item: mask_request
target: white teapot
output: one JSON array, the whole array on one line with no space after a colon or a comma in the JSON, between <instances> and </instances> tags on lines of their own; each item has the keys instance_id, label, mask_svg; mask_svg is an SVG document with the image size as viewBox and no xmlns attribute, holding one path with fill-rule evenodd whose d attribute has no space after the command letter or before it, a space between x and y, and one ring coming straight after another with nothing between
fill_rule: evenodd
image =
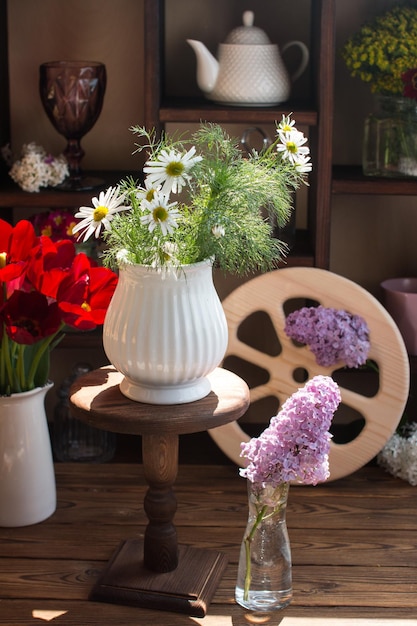
<instances>
[{"instance_id":1,"label":"white teapot","mask_svg":"<svg viewBox=\"0 0 417 626\"><path fill-rule=\"evenodd\" d=\"M271 106L287 101L290 95L291 85L306 69L309 59L309 52L305 44L300 41L290 41L282 47L282 52L295 45L299 47L302 57L297 71L290 77L284 65L277 44L272 44L263 29L253 26L255 13L246 10L243 14L243 25L232 30L225 42L219 46L219 60L216 59L202 42L191 39L186 39L195 52L197 60L197 84L207 98L217 102L240 106Z\"/></svg>"}]
</instances>

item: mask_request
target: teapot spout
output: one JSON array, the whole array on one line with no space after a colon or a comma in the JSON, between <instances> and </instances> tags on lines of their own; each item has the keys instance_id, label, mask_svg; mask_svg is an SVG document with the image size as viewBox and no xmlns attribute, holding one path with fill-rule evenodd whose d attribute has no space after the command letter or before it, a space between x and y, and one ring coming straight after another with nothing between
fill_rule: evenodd
<instances>
[{"instance_id":1,"label":"teapot spout","mask_svg":"<svg viewBox=\"0 0 417 626\"><path fill-rule=\"evenodd\" d=\"M216 82L219 70L219 63L203 43L199 41L191 39L187 39L187 43L192 47L196 55L197 63L197 83L200 89L207 94L212 92Z\"/></svg>"}]
</instances>

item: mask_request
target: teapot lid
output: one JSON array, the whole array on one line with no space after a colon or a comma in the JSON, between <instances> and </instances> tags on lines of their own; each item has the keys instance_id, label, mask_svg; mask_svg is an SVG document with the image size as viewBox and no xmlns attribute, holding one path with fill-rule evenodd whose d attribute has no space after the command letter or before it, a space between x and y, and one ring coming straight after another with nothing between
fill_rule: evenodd
<instances>
[{"instance_id":1,"label":"teapot lid","mask_svg":"<svg viewBox=\"0 0 417 626\"><path fill-rule=\"evenodd\" d=\"M254 18L254 11L245 11L242 16L243 26L239 26L232 30L226 39L225 43L230 44L267 45L271 43L269 38L265 32L260 28L253 26Z\"/></svg>"}]
</instances>

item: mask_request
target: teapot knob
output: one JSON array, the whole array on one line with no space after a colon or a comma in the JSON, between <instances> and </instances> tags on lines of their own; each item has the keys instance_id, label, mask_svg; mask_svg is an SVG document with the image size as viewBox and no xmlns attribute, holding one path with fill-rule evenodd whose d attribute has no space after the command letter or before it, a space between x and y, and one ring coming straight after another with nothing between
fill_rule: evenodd
<instances>
[{"instance_id":1,"label":"teapot knob","mask_svg":"<svg viewBox=\"0 0 417 626\"><path fill-rule=\"evenodd\" d=\"M254 12L249 10L248 10L243 13L242 19L244 26L251 27L253 26L254 22Z\"/></svg>"}]
</instances>

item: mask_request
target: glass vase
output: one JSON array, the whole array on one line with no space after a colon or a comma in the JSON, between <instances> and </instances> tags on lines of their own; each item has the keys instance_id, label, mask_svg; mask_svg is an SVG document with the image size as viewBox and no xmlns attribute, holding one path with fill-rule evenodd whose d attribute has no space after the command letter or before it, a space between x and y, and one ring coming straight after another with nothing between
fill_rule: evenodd
<instances>
[{"instance_id":1,"label":"glass vase","mask_svg":"<svg viewBox=\"0 0 417 626\"><path fill-rule=\"evenodd\" d=\"M405 177L417 178L417 103L414 99L396 96L380 96L378 98L378 107L376 112L368 116L365 122L363 148L363 173L368 176L400 178Z\"/></svg>"},{"instance_id":2,"label":"glass vase","mask_svg":"<svg viewBox=\"0 0 417 626\"><path fill-rule=\"evenodd\" d=\"M237 603L250 610L268 612L283 608L290 603L292 596L292 573L291 552L286 523L286 510L289 487L289 483L283 483L275 487L269 486L263 487L248 480L248 500L249 508L248 521L241 546L235 595Z\"/></svg>"}]
</instances>

